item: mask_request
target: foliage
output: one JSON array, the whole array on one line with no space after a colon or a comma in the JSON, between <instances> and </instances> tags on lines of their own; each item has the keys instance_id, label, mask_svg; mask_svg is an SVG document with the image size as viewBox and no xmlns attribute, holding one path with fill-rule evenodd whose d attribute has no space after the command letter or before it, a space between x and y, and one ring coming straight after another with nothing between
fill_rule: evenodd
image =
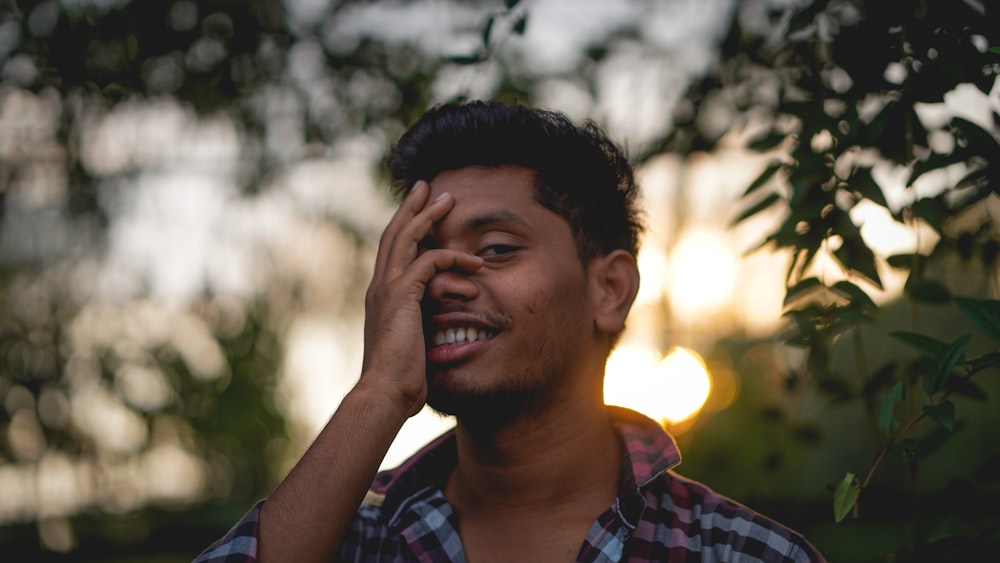
<instances>
[{"instance_id":1,"label":"foliage","mask_svg":"<svg viewBox=\"0 0 1000 563\"><path fill-rule=\"evenodd\" d=\"M111 243L108 230L121 203L144 175L169 174L179 161L156 156L177 148L156 146L159 138L134 138L154 158L99 165L93 160L94 124L136 108L175 107L192 121L234 123L239 145L234 180L242 203L258 203L270 196L275 180L304 160L325 154L363 133L385 145L430 104L439 69L462 62L424 54L413 43L385 41L359 34L337 35L330 27L352 3L336 3L309 17L297 17L282 0L166 0L70 2L2 0L0 8L0 328L0 476L38 474L54 461L74 468L88 494L46 507L4 505L0 542L20 550L73 550L79 557L101 559L108 549L134 560L143 542L163 553L182 551L184 560L219 536L275 483L290 452L290 423L275 402L287 325L308 303L301 281L288 272L268 272L246 295L226 295L205 279L202 295L180 304L159 299L149 278L136 281L136 290L117 296L98 275ZM153 466L167 445L201 476L186 491L156 493L114 475L139 475L147 488L156 488ZM528 18L513 0L492 15L482 38L484 53L510 34L523 33ZM319 217L360 250L373 235L339 217ZM348 284L342 303L360 303L361 288ZM176 475L181 465L169 457L161 470ZM191 545L171 540L165 529L193 539ZM204 168L226 166L208 157Z\"/></svg>"},{"instance_id":2,"label":"foliage","mask_svg":"<svg viewBox=\"0 0 1000 563\"><path fill-rule=\"evenodd\" d=\"M159 439L181 445L204 463L209 477L201 496L193 500L108 498L61 514L81 530L79 551L99 559L104 545L134 555L142 539L169 547L171 537L156 530L190 529L196 521L207 538L218 534L273 482L288 430L272 399L286 322L304 303L297 279L271 279L234 305L208 287L197 301L179 308L151 306L142 291L122 303L104 304L80 277L104 256L115 191L144 173L142 162L105 170L87 164L88 124L130 104L173 100L203 119L225 116L240 130L238 196L249 202L268 196L269 183L305 158L324 153L360 132L388 142L435 98L434 89L450 69L498 65L500 77L488 94L530 102L538 78L497 57L503 43L525 33L532 7L510 0L485 14L478 44L469 53L431 57L411 44L358 35L346 42L327 29L352 2L336 2L316 17L297 19L280 0L7 1L0 1L0 109L27 97L43 105L51 132L32 124L3 133L15 141L0 146L0 369L1 468L39 466L47 455L104 468L149 454ZM746 189L735 223L763 220L772 227L760 246L788 253L785 345L804 352L803 365L782 372L789 394L810 386L837 408L858 403L880 438L871 452L862 436L849 436L860 455L842 457L829 477L834 519L849 527L856 517L888 520L909 538L891 547L897 559L955 556L955 540L971 550L996 543L997 520L988 502L996 496L1000 451L963 449L943 493L920 488L917 475L974 424L974 405L994 398L982 379L995 376L1000 320L996 289L1000 239L993 221L1000 182L999 115L983 118L955 111L943 122L930 111L960 91L992 92L1000 63L995 8L988 2L821 0L804 6L771 10L756 28L737 13L715 69L689 89L668 136L639 146L638 160L711 150L741 136L762 158L762 170ZM835 430L769 406L756 411L776 442L737 439L746 448L760 448L764 468L781 466ZM111 448L72 417L82 380L113 401L120 416L139 423L146 437L124 451ZM882 255L856 213L865 206L882 208L926 241L906 255ZM640 34L624 29L594 40L571 80L594 98L602 66L618 43L632 49ZM170 383L169 399L151 404L129 399L127 378L152 371ZM181 320L197 330L202 352L219 360L207 371L181 339L144 330ZM902 271L907 316L881 292ZM33 180L53 171L65 186L33 197ZM732 118L729 136L704 126L720 110ZM57 517L31 523L49 548ZM729 343L738 356L756 355L760 343ZM371 235L340 221L359 246ZM743 374L748 388L777 368ZM101 333L101 322L132 331ZM890 180L903 170L905 189ZM856 359L851 369L838 362L849 355ZM791 455L776 449L788 437Z\"/></svg>"},{"instance_id":3,"label":"foliage","mask_svg":"<svg viewBox=\"0 0 1000 563\"><path fill-rule=\"evenodd\" d=\"M750 137L746 147L771 160L743 194L745 208L734 222L766 216L774 226L760 246L788 252L785 345L806 351L804 370L787 378L806 377L833 402L859 401L882 434L880 450L862 479L851 470L836 484L833 501L835 520L861 514L888 456L902 459L915 492L917 467L963 426L963 407L970 399L987 400L977 377L993 376L1000 363L1000 302L995 299L1000 238L995 222L1000 166L999 113L984 123L964 116L960 106L942 123L929 116L962 89L976 88L984 99L995 89L1000 67L996 6L989 3L922 0L895 2L825 0L786 12L771 13L772 24L787 26L780 35L761 36L734 24L715 72L693 88L690 97L702 113L717 110L704 100L726 98L741 118L733 129ZM911 255L879 255L855 212L861 202L886 209L896 221L938 242L916 247ZM873 297L883 292L886 274L894 269L907 273L903 293L913 312L907 325L883 328L888 317ZM972 523L959 534L966 545L996 545L996 515L944 512ZM967 481L966 474L983 475L999 453L988 451L955 460L955 479L983 494L993 486L990 480ZM938 549L954 538L952 533L928 533L915 524L896 556L913 557L923 549ZM871 370L864 343L878 342L882 331L909 348L892 348L895 358ZM946 326L922 327L921 311L954 306L968 322ZM846 376L836 363L845 343L854 349L856 377ZM922 511L897 507L896 521L918 518ZM905 170L905 187L893 184L891 171ZM921 423L925 418L935 422L944 433ZM887 476L885 486L907 480ZM913 359L905 350L915 349L921 356ZM962 268L958 277L949 268Z\"/></svg>"},{"instance_id":4,"label":"foliage","mask_svg":"<svg viewBox=\"0 0 1000 563\"><path fill-rule=\"evenodd\" d=\"M125 553L151 541L164 553L183 549L185 560L222 532L273 485L290 444L286 420L274 400L282 353L281 325L289 306L272 292L238 297L220 295L207 286L200 299L181 305L157 301L146 290L107 301L94 272L108 248L107 228L121 189L146 171L142 162L125 163L113 169L96 167L85 159L93 123L126 105L172 100L203 117L229 116L244 134L240 180L244 198L257 198L265 182L297 155L267 145L276 124L266 102L281 92L308 105L311 93L289 82L285 61L295 38L282 1L199 2L154 0L138 2L0 2L0 105L5 110L0 155L0 415L0 469L6 486L18 479L40 495L6 503L0 516L4 543L23 555L42 547L98 558L102 547ZM307 138L330 142L339 129L329 112L347 107L339 121L405 120L405 112L425 102L421 65L389 67L386 60L406 53L386 53L382 45L366 44L348 54L326 53L334 105L314 104L302 126ZM388 104L334 84L366 66L385 73L399 89ZM80 484L65 496L40 481L53 475ZM155 530L182 529L178 534L199 538L191 545L163 540ZM123 528L97 523L100 515L117 517ZM42 108L25 119L15 113L26 105ZM201 525L200 536L187 531L194 521ZM183 490L164 488L181 481Z\"/></svg>"}]
</instances>

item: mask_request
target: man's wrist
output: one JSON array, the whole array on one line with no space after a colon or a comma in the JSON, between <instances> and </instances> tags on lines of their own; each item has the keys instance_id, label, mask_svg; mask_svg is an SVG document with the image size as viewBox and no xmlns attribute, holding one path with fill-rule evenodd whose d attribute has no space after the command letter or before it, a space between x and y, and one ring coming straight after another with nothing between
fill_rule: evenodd
<instances>
[{"instance_id":1,"label":"man's wrist","mask_svg":"<svg viewBox=\"0 0 1000 563\"><path fill-rule=\"evenodd\" d=\"M345 398L345 402L349 400L356 403L358 407L366 411L376 411L399 419L401 423L411 416L422 407L422 403L415 394L407 393L392 384L371 381L375 378L367 377L363 374L358 382Z\"/></svg>"}]
</instances>

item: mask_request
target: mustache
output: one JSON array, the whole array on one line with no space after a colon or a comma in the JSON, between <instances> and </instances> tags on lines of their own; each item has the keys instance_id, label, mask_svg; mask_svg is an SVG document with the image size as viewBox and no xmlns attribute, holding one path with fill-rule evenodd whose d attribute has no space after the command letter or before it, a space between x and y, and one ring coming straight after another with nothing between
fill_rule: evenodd
<instances>
[{"instance_id":1,"label":"mustache","mask_svg":"<svg viewBox=\"0 0 1000 563\"><path fill-rule=\"evenodd\" d=\"M497 313L487 311L463 304L453 305L445 307L438 305L428 304L425 302L422 306L422 312L425 319L434 315L446 313L462 313L473 317L479 320L485 324L500 329L505 329L509 327L511 323L510 317Z\"/></svg>"}]
</instances>

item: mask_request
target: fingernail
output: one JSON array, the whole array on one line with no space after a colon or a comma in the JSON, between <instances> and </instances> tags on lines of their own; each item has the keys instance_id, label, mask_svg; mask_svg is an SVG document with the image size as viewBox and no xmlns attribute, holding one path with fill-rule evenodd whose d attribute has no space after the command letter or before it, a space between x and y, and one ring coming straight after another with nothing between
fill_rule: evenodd
<instances>
[{"instance_id":1,"label":"fingernail","mask_svg":"<svg viewBox=\"0 0 1000 563\"><path fill-rule=\"evenodd\" d=\"M447 192L444 192L435 197L433 201L434 203L439 202L445 199L451 195Z\"/></svg>"},{"instance_id":2,"label":"fingernail","mask_svg":"<svg viewBox=\"0 0 1000 563\"><path fill-rule=\"evenodd\" d=\"M413 186L410 191L411 194L417 193L425 189L426 189L427 183L421 180L416 182Z\"/></svg>"}]
</instances>

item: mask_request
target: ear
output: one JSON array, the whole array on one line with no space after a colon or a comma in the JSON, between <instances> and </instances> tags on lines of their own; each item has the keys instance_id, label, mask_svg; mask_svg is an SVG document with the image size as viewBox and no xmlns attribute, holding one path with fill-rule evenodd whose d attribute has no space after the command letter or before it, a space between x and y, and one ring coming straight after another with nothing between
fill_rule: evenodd
<instances>
[{"instance_id":1,"label":"ear","mask_svg":"<svg viewBox=\"0 0 1000 563\"><path fill-rule=\"evenodd\" d=\"M589 271L595 310L594 316L595 330L615 335L624 329L625 321L637 293L639 285L639 275L636 259L629 252L619 249L591 260Z\"/></svg>"}]
</instances>

